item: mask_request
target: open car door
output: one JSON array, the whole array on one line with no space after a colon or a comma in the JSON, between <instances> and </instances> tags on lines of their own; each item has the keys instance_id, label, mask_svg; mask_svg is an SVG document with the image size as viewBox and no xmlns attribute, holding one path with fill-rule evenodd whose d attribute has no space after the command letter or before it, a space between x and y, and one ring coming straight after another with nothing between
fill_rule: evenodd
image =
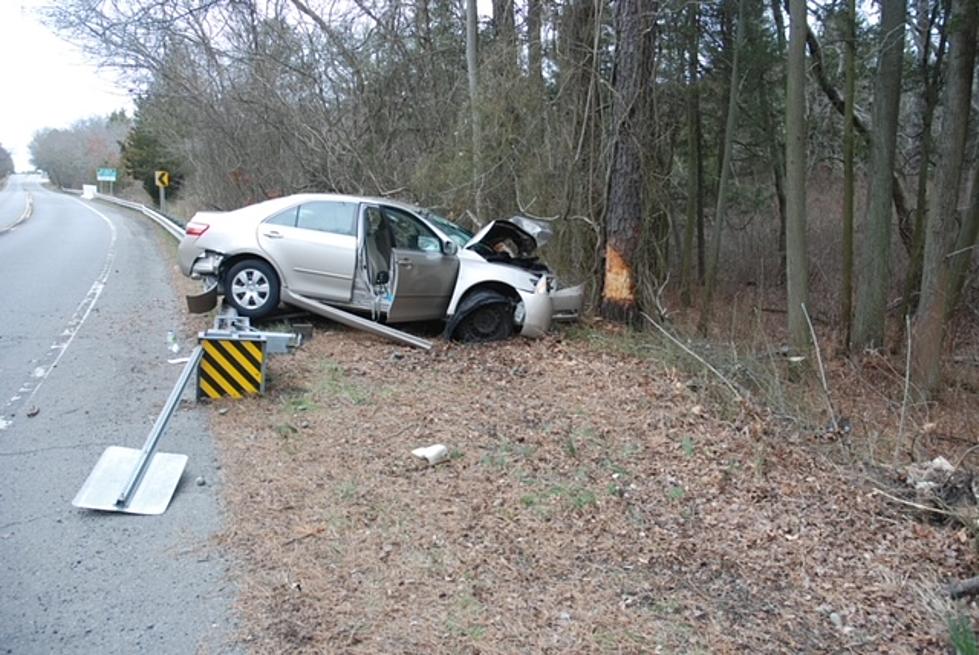
<instances>
[{"instance_id":1,"label":"open car door","mask_svg":"<svg viewBox=\"0 0 979 655\"><path fill-rule=\"evenodd\" d=\"M444 254L444 245L434 232L408 212L390 207L380 207L390 233L393 247L391 251L391 280L393 299L387 313L388 322L402 322L443 319L454 289L459 269L459 261L455 254Z\"/></svg>"}]
</instances>

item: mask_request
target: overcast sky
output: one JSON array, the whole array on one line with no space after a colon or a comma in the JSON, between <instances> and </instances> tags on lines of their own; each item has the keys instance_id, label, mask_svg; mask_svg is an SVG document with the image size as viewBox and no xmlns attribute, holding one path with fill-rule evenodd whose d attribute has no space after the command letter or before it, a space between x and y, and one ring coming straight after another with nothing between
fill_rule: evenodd
<instances>
[{"instance_id":1,"label":"overcast sky","mask_svg":"<svg viewBox=\"0 0 979 655\"><path fill-rule=\"evenodd\" d=\"M0 98L0 143L11 152L18 170L30 169L28 145L35 131L45 127L66 127L76 120L94 115L103 115L122 108L131 114L132 104L124 89L118 88L112 83L113 76L109 71L100 72L79 51L50 32L36 16L37 9L52 0L0 0Z\"/></svg>"}]
</instances>

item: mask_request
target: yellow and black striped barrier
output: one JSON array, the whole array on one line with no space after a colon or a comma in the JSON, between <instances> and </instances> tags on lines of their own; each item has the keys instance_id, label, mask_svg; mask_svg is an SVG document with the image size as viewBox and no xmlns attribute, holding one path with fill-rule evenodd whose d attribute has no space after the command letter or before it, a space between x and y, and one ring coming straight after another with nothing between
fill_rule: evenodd
<instances>
[{"instance_id":1,"label":"yellow and black striped barrier","mask_svg":"<svg viewBox=\"0 0 979 655\"><path fill-rule=\"evenodd\" d=\"M267 351L265 338L246 334L231 338L225 335L212 337L204 333L199 339L204 353L198 369L197 398L210 398L231 397L236 398L263 393L265 388L266 355Z\"/></svg>"}]
</instances>

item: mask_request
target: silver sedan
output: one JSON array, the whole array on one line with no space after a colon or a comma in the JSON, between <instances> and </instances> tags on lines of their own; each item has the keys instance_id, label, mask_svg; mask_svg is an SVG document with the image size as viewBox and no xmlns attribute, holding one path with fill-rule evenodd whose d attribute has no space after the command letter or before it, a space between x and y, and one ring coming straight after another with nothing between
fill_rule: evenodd
<instances>
[{"instance_id":1,"label":"silver sedan","mask_svg":"<svg viewBox=\"0 0 979 655\"><path fill-rule=\"evenodd\" d=\"M583 304L583 286L561 288L549 268L538 260L536 252L551 234L548 224L520 217L494 221L475 234L432 212L391 200L331 194L300 194L266 201L229 212L199 212L188 224L177 254L183 274L212 282L239 313L256 319L267 315L288 299L301 296L339 308L395 323L440 319L446 322L445 336L470 341L505 339L516 332L531 338L544 334L553 320L575 320Z\"/></svg>"}]
</instances>

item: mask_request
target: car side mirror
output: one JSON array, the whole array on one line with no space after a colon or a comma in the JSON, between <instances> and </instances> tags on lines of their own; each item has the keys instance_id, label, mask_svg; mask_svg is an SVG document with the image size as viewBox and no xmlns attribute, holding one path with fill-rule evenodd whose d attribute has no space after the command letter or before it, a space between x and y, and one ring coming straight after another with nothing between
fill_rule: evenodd
<instances>
[{"instance_id":1,"label":"car side mirror","mask_svg":"<svg viewBox=\"0 0 979 655\"><path fill-rule=\"evenodd\" d=\"M381 286L386 284L390 281L390 276L388 271L380 271L376 273L375 281L375 285Z\"/></svg>"},{"instance_id":2,"label":"car side mirror","mask_svg":"<svg viewBox=\"0 0 979 655\"><path fill-rule=\"evenodd\" d=\"M454 241L448 240L444 242L443 251L444 254L450 256L456 255L458 252L458 246Z\"/></svg>"}]
</instances>

